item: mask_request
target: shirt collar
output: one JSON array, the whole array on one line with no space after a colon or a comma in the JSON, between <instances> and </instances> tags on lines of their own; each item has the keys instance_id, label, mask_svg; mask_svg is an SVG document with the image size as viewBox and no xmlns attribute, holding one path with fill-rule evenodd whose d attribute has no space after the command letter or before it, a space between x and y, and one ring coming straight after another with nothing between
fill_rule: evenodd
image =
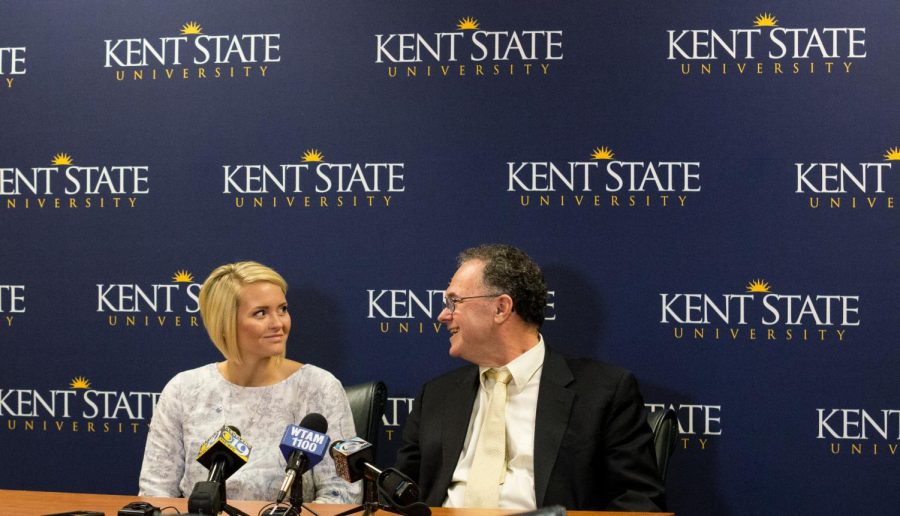
<instances>
[{"instance_id":1,"label":"shirt collar","mask_svg":"<svg viewBox=\"0 0 900 516\"><path fill-rule=\"evenodd\" d=\"M542 367L545 355L545 347L543 337L539 334L539 343L527 351L504 366L509 370L512 376L512 384L518 387L526 385ZM483 388L485 380L484 372L492 368L479 366L480 381Z\"/></svg>"}]
</instances>

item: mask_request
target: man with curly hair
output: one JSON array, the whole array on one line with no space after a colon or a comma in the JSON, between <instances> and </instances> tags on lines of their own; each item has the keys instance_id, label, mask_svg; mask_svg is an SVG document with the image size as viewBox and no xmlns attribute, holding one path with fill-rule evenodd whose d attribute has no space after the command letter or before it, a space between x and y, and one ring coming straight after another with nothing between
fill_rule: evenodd
<instances>
[{"instance_id":1,"label":"man with curly hair","mask_svg":"<svg viewBox=\"0 0 900 516\"><path fill-rule=\"evenodd\" d=\"M431 506L531 509L559 504L574 510L627 510L656 511L664 508L664 488L657 471L651 433L647 423L637 382L630 372L598 361L566 358L547 347L540 332L547 302L547 288L540 268L526 253L512 246L492 243L464 250L459 256L457 270L446 289L444 307L438 318L450 332L450 356L463 358L472 364L427 382L416 399L403 432L404 443L398 453L396 467L418 482L423 502Z\"/></svg>"}]
</instances>

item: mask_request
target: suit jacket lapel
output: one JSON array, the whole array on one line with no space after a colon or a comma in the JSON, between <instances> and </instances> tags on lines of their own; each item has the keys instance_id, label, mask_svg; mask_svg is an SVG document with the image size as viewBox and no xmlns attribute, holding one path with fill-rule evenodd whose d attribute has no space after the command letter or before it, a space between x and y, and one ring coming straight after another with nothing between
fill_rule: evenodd
<instances>
[{"instance_id":1,"label":"suit jacket lapel","mask_svg":"<svg viewBox=\"0 0 900 516\"><path fill-rule=\"evenodd\" d=\"M553 353L547 348L540 383L538 397L535 430L534 468L536 503L541 508L562 439L569 424L575 392L566 387L575 379L564 359L559 355Z\"/></svg>"},{"instance_id":2,"label":"suit jacket lapel","mask_svg":"<svg viewBox=\"0 0 900 516\"><path fill-rule=\"evenodd\" d=\"M442 466L435 483L434 493L440 493L440 500L428 502L434 506L439 506L443 503L464 444L478 387L478 366L473 366L466 369L465 373L461 375L456 386L450 389L444 399L444 405L442 413Z\"/></svg>"}]
</instances>

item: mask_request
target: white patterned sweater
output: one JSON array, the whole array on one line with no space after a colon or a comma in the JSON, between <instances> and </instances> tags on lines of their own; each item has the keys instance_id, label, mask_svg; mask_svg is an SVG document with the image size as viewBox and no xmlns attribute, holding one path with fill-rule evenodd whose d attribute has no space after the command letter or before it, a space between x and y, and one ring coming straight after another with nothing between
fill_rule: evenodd
<instances>
[{"instance_id":1,"label":"white patterned sweater","mask_svg":"<svg viewBox=\"0 0 900 516\"><path fill-rule=\"evenodd\" d=\"M155 408L147 440L139 482L139 496L189 497L196 482L207 480L208 470L196 460L201 444L224 425L234 426L252 447L248 462L226 480L226 493L229 500L274 500L282 482L286 463L279 446L287 424L298 424L308 413L320 413L328 423L327 433L332 441L351 438L356 435L352 416L345 392L340 383L332 374L318 367L306 364L288 378L276 384L262 387L241 387L224 380L214 363L177 374L164 388ZM333 460L326 454L325 458L302 477L304 502L325 503L357 503L361 500L360 483L349 484L337 476Z\"/></svg>"}]
</instances>

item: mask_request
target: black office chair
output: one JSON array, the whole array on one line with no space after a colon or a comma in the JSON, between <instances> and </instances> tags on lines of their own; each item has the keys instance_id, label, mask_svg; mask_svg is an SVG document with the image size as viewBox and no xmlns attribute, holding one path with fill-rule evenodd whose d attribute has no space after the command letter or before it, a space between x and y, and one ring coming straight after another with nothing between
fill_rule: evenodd
<instances>
[{"instance_id":1,"label":"black office chair","mask_svg":"<svg viewBox=\"0 0 900 516\"><path fill-rule=\"evenodd\" d=\"M383 414L387 399L387 392L385 384L380 381L373 381L344 388L351 408L357 435L372 444L373 453L377 452L377 436L378 425Z\"/></svg>"},{"instance_id":2,"label":"black office chair","mask_svg":"<svg viewBox=\"0 0 900 516\"><path fill-rule=\"evenodd\" d=\"M664 484L665 484L667 476L667 471L670 458L676 446L676 441L678 434L678 424L675 411L671 408L659 409L647 413L647 421L652 431L657 461L658 471Z\"/></svg>"}]
</instances>

